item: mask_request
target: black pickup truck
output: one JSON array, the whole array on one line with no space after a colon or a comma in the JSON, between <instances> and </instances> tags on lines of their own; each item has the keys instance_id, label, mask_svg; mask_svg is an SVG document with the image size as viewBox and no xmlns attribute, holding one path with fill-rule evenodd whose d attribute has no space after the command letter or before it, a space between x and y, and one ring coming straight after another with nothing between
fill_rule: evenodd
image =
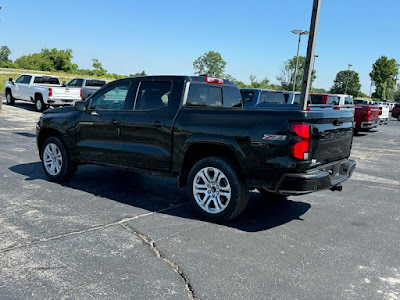
<instances>
[{"instance_id":1,"label":"black pickup truck","mask_svg":"<svg viewBox=\"0 0 400 300\"><path fill-rule=\"evenodd\" d=\"M53 181L64 181L74 174L77 166L83 164L99 164L166 174L179 177L179 186L187 188L190 203L201 216L217 222L232 219L241 213L247 205L250 190L257 188L264 197L295 195L304 194L324 189L341 190L341 183L350 177L355 167L355 162L349 159L353 135L352 113L345 111L302 111L295 105L273 105L269 108L257 110L243 109L240 92L236 85L230 81L202 76L150 76L122 79L107 84L84 102L78 102L75 106L45 110L37 125L37 143L45 174Z\"/></svg>"}]
</instances>

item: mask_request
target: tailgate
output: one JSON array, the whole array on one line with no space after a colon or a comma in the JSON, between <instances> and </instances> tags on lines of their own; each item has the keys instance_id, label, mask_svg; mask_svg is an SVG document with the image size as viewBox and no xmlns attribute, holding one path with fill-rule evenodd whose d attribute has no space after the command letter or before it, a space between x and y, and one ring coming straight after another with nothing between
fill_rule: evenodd
<instances>
[{"instance_id":1,"label":"tailgate","mask_svg":"<svg viewBox=\"0 0 400 300\"><path fill-rule=\"evenodd\" d=\"M51 89L53 89L53 94L52 98L54 99L69 100L80 100L81 98L81 94L80 89L75 88L61 87L56 87Z\"/></svg>"},{"instance_id":2,"label":"tailgate","mask_svg":"<svg viewBox=\"0 0 400 300\"><path fill-rule=\"evenodd\" d=\"M327 110L325 111L314 111L310 112L310 119L308 121L312 126L311 158L322 164L328 163L349 157L353 136L353 112L349 110Z\"/></svg>"}]
</instances>

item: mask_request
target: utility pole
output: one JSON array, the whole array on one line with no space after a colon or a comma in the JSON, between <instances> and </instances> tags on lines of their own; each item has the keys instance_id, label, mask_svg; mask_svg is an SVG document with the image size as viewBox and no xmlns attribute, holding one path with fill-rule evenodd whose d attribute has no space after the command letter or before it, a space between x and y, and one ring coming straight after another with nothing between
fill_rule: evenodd
<instances>
[{"instance_id":1,"label":"utility pole","mask_svg":"<svg viewBox=\"0 0 400 300\"><path fill-rule=\"evenodd\" d=\"M314 57L315 45L317 33L319 17L320 8L321 0L313 0L313 4L311 20L310 27L310 33L308 43L307 53L305 63L305 67L302 85L302 89L300 98L299 107L302 111L307 109L307 103L309 92L310 85L313 66L312 58Z\"/></svg>"},{"instance_id":2,"label":"utility pole","mask_svg":"<svg viewBox=\"0 0 400 300\"><path fill-rule=\"evenodd\" d=\"M348 85L350 74L350 68L352 65L353 64L348 64L348 69L346 83L345 94L347 94Z\"/></svg>"}]
</instances>

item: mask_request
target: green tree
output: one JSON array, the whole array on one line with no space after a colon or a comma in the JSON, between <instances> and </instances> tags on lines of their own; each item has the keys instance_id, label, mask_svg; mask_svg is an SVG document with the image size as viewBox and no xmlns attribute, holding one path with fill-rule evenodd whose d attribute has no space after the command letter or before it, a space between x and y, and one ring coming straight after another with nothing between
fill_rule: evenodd
<instances>
[{"instance_id":1,"label":"green tree","mask_svg":"<svg viewBox=\"0 0 400 300\"><path fill-rule=\"evenodd\" d=\"M361 87L361 85L359 81L359 74L356 72L352 70L342 70L344 71L339 71L336 75L333 86L332 87L330 92L334 94L346 94L351 95L355 97L359 96Z\"/></svg>"},{"instance_id":2,"label":"green tree","mask_svg":"<svg viewBox=\"0 0 400 300\"><path fill-rule=\"evenodd\" d=\"M397 87L395 92L394 93L394 101L400 101L400 84L397 84Z\"/></svg>"},{"instance_id":3,"label":"green tree","mask_svg":"<svg viewBox=\"0 0 400 300\"><path fill-rule=\"evenodd\" d=\"M16 68L33 70L50 71L54 71L54 68L51 61L48 58L44 57L42 53L35 53L31 54L22 56L15 60L14 64L15 64Z\"/></svg>"},{"instance_id":4,"label":"green tree","mask_svg":"<svg viewBox=\"0 0 400 300\"><path fill-rule=\"evenodd\" d=\"M143 70L144 71L133 74L130 74L129 77L134 77L147 76L146 72Z\"/></svg>"},{"instance_id":5,"label":"green tree","mask_svg":"<svg viewBox=\"0 0 400 300\"><path fill-rule=\"evenodd\" d=\"M283 90L293 90L293 80L296 64L296 55L294 57L284 62L284 66L283 66L280 74L276 78L281 84ZM301 91L304 72L305 66L305 56L299 56L299 60L297 73L296 80L296 91ZM316 73L314 69L311 76L312 83L316 78Z\"/></svg>"},{"instance_id":6,"label":"green tree","mask_svg":"<svg viewBox=\"0 0 400 300\"><path fill-rule=\"evenodd\" d=\"M105 76L107 74L107 70L103 68L103 67L99 60L97 59L92 59L93 65L92 63L92 67L96 70L94 70L94 75L99 76L97 77Z\"/></svg>"},{"instance_id":7,"label":"green tree","mask_svg":"<svg viewBox=\"0 0 400 300\"><path fill-rule=\"evenodd\" d=\"M50 49L44 48L41 52L43 56L43 58L50 61L55 71L74 72L77 70L78 66L77 64L73 64L71 61L72 57L73 57L72 53L72 49L61 50L55 49L57 48Z\"/></svg>"},{"instance_id":8,"label":"green tree","mask_svg":"<svg viewBox=\"0 0 400 300\"><path fill-rule=\"evenodd\" d=\"M222 77L225 69L226 63L223 59L220 53L212 51L209 51L204 54L196 59L193 63L193 66L195 70L195 74L207 74L208 76L217 77Z\"/></svg>"},{"instance_id":9,"label":"green tree","mask_svg":"<svg viewBox=\"0 0 400 300\"><path fill-rule=\"evenodd\" d=\"M371 79L375 82L376 89L373 95L372 94L373 98L385 99L389 99L393 100L395 85L395 79L397 72L397 63L395 59L390 59L386 56L382 56L372 65L372 71L370 74Z\"/></svg>"},{"instance_id":10,"label":"green tree","mask_svg":"<svg viewBox=\"0 0 400 300\"><path fill-rule=\"evenodd\" d=\"M0 63L4 63L9 61L9 56L11 53L11 51L7 46L3 45L2 47L1 45L0 52Z\"/></svg>"}]
</instances>

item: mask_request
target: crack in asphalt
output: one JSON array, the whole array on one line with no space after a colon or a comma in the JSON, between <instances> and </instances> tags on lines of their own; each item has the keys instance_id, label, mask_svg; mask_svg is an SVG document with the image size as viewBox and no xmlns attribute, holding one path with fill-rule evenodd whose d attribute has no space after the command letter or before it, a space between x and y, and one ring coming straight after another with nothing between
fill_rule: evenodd
<instances>
[{"instance_id":1,"label":"crack in asphalt","mask_svg":"<svg viewBox=\"0 0 400 300\"><path fill-rule=\"evenodd\" d=\"M181 278L185 285L185 289L188 294L189 299L194 300L200 299L195 296L194 290L187 276L183 272L180 268L179 265L164 256L156 246L154 241L148 238L146 235L139 232L131 226L125 222L119 225L124 228L138 237L142 240L142 242L148 246L150 251L151 251L155 254L157 258L162 260L171 267L176 274Z\"/></svg>"},{"instance_id":2,"label":"crack in asphalt","mask_svg":"<svg viewBox=\"0 0 400 300\"><path fill-rule=\"evenodd\" d=\"M180 204L176 205L171 205L166 208L138 215L132 217L124 218L120 220L113 222L109 223L88 228L83 230L75 231L58 235L53 237L48 238L44 238L21 244L12 246L6 248L0 249L0 254L1 254L15 250L32 246L63 238L67 237L81 234L93 231L99 230L118 225L134 220L151 215L182 206L184 204Z\"/></svg>"}]
</instances>

